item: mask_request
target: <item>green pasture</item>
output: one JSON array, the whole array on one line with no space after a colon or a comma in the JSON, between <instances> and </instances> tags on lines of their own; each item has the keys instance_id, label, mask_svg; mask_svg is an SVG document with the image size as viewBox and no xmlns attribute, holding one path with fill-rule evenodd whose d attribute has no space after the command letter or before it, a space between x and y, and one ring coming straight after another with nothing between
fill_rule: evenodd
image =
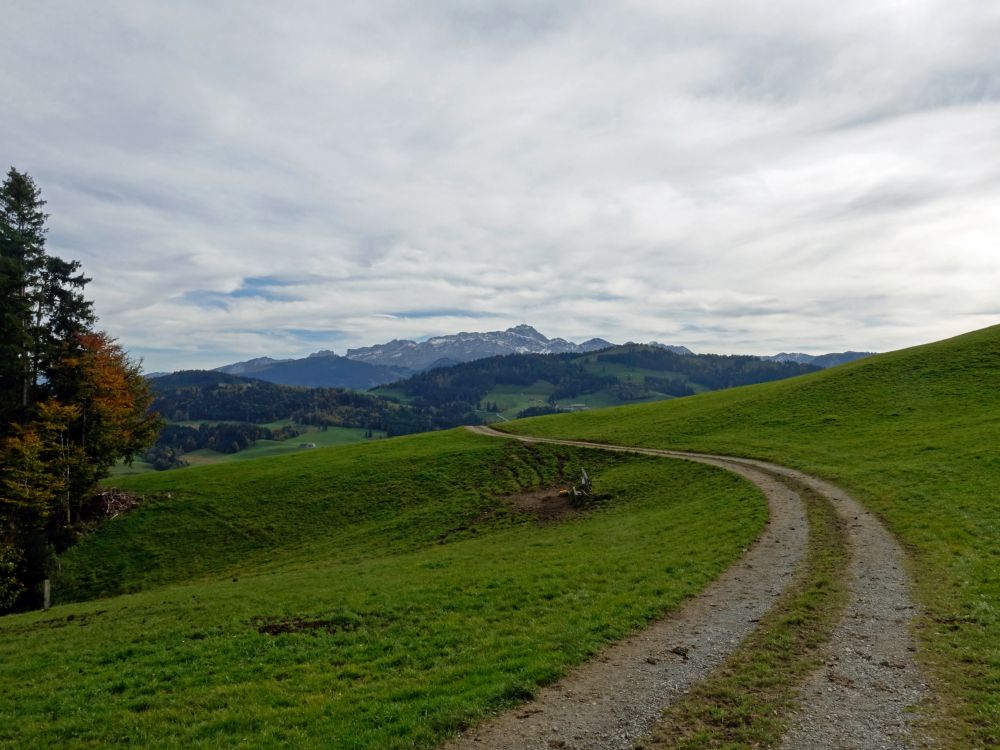
<instances>
[{"instance_id":1,"label":"green pasture","mask_svg":"<svg viewBox=\"0 0 1000 750\"><path fill-rule=\"evenodd\" d=\"M708 451L761 458L800 468L841 484L880 515L909 551L917 595L924 609L917 630L921 656L935 684L935 702L922 710L943 747L962 748L1000 746L1000 326L996 326L937 343L886 354L798 378L652 404L524 420L503 428L527 434L657 447Z\"/></svg>"},{"instance_id":2,"label":"green pasture","mask_svg":"<svg viewBox=\"0 0 1000 750\"><path fill-rule=\"evenodd\" d=\"M200 449L183 454L182 458L192 466L199 466L298 453L321 447L328 447L385 438L385 431L372 430L372 438L366 438L366 429L331 426L325 429L317 427L306 427L302 435L282 441L261 439L251 447L235 453L224 453L208 449ZM156 471L151 464L136 458L130 466L121 461L114 466L111 472L111 483L118 477L128 476ZM280 420L261 425L270 429L277 429L292 423L290 420ZM198 421L178 422L177 424L196 427L203 423ZM204 421L209 424L218 424L218 421Z\"/></svg>"},{"instance_id":3,"label":"green pasture","mask_svg":"<svg viewBox=\"0 0 1000 750\"><path fill-rule=\"evenodd\" d=\"M760 531L766 518L766 505L756 489L724 471L687 463L549 446L531 446L453 431L309 451L267 460L252 460L120 478L117 484L145 498L140 509L107 523L63 557L52 610L0 618L0 746L87 748L114 746L167 747L431 748L462 727L524 700L600 649L674 607L719 575ZM564 522L542 524L505 504L503 497L521 490L565 484L583 465L592 474L598 498L591 508Z\"/></svg>"},{"instance_id":4,"label":"green pasture","mask_svg":"<svg viewBox=\"0 0 1000 750\"><path fill-rule=\"evenodd\" d=\"M228 454L206 449L197 450L183 455L184 459L194 466L285 455L311 450L321 447L328 447L384 438L386 433L379 431L373 431L373 438L365 438L366 430L362 428L329 427L325 430L319 428L311 427L300 436L281 441L261 439L257 441L253 446L232 454ZM273 423L280 427L282 423Z\"/></svg>"}]
</instances>

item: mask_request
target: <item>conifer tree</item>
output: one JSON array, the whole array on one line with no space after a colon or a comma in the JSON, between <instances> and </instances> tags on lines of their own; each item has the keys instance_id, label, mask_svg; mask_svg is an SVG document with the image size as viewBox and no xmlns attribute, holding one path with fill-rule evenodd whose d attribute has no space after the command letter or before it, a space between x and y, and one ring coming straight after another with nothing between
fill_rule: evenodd
<instances>
[{"instance_id":1,"label":"conifer tree","mask_svg":"<svg viewBox=\"0 0 1000 750\"><path fill-rule=\"evenodd\" d=\"M83 503L117 459L127 459L153 441L160 425L157 417L148 414L152 396L139 368L113 339L93 328L95 321L91 303L82 292L89 280L81 273L79 263L46 254L44 202L33 179L11 167L0 189L0 420L0 612L7 606L29 606L37 596L37 584L49 571L54 554L71 542Z\"/></svg>"}]
</instances>

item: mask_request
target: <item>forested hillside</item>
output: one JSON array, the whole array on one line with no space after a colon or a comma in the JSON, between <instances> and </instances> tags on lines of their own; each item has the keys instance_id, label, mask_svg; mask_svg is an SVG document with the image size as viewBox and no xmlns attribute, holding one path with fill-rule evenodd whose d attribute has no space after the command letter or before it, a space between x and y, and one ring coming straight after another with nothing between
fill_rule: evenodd
<instances>
[{"instance_id":1,"label":"forested hillside","mask_svg":"<svg viewBox=\"0 0 1000 750\"><path fill-rule=\"evenodd\" d=\"M265 423L281 420L290 420L302 425L355 427L385 431L388 435L399 435L479 422L475 415L452 409L446 404L441 407L425 408L395 402L373 394L335 388L313 388L286 386L215 371L182 371L150 381L155 395L153 407L170 420L176 422L209 420Z\"/></svg>"},{"instance_id":2,"label":"forested hillside","mask_svg":"<svg viewBox=\"0 0 1000 750\"><path fill-rule=\"evenodd\" d=\"M526 416L548 410L553 411L565 401L580 399L588 406L604 406L692 395L697 392L726 388L782 379L816 371L818 367L798 363L766 361L754 356L700 354L683 354L650 345L631 344L586 354L521 354L493 357L421 373L373 392L400 396L413 405L458 411L477 409L493 412L505 410L495 407L500 397L498 390L508 395L521 389L525 396L523 408L511 416Z\"/></svg>"}]
</instances>

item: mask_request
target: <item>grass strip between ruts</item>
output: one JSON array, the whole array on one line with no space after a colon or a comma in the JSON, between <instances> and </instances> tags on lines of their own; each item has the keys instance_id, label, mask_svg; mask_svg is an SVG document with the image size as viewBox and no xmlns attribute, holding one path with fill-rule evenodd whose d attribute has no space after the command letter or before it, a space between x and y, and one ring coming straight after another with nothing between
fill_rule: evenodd
<instances>
[{"instance_id":1,"label":"grass strip between ruts","mask_svg":"<svg viewBox=\"0 0 1000 750\"><path fill-rule=\"evenodd\" d=\"M843 616L848 600L847 569L850 556L843 524L828 501L802 483L780 476L775 477L798 493L804 502L809 526L807 549L798 578L763 618L759 626L714 673L666 710L661 724L636 747L657 750L676 748L684 750L725 749L776 746L787 728L790 713L796 706L801 684L822 662L822 648Z\"/></svg>"}]
</instances>

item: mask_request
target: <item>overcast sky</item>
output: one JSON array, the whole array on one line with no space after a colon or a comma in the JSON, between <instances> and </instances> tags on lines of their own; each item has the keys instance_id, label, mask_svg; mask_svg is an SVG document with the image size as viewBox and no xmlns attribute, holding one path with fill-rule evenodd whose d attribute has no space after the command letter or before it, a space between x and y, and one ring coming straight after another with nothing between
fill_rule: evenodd
<instances>
[{"instance_id":1,"label":"overcast sky","mask_svg":"<svg viewBox=\"0 0 1000 750\"><path fill-rule=\"evenodd\" d=\"M713 352L884 350L930 341L1000 322L1000 3L983 0L732 1L522 2L178 2L39 0L5 3L0 34L0 162L34 175L49 203L50 251L82 261L102 325L154 371L220 364L259 355L285 356L465 330L495 330L526 321L551 337L660 341Z\"/></svg>"}]
</instances>

